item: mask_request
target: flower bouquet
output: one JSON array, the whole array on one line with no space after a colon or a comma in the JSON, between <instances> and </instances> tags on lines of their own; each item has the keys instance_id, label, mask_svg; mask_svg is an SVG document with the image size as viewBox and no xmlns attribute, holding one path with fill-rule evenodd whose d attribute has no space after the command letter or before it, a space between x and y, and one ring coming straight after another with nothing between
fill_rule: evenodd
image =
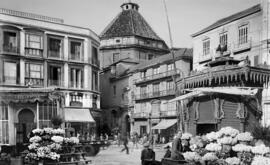
<instances>
[{"instance_id":1,"label":"flower bouquet","mask_svg":"<svg viewBox=\"0 0 270 165\"><path fill-rule=\"evenodd\" d=\"M184 133L181 138L181 140L190 140L192 138L192 134L188 133Z\"/></svg>"},{"instance_id":2,"label":"flower bouquet","mask_svg":"<svg viewBox=\"0 0 270 165\"><path fill-rule=\"evenodd\" d=\"M218 158L215 153L213 153L209 152L211 153L206 153L202 158L203 161L208 165L215 163L216 160L218 160Z\"/></svg>"},{"instance_id":3,"label":"flower bouquet","mask_svg":"<svg viewBox=\"0 0 270 165\"><path fill-rule=\"evenodd\" d=\"M224 136L229 136L234 138L235 137L239 134L239 131L236 129L229 127L223 127L225 128L221 128L217 133L217 137L220 138L222 138Z\"/></svg>"},{"instance_id":4,"label":"flower bouquet","mask_svg":"<svg viewBox=\"0 0 270 165\"><path fill-rule=\"evenodd\" d=\"M219 135L215 132L213 132L206 134L206 136L207 140L211 142L216 141L218 137L216 136Z\"/></svg>"},{"instance_id":5,"label":"flower bouquet","mask_svg":"<svg viewBox=\"0 0 270 165\"><path fill-rule=\"evenodd\" d=\"M252 165L269 165L270 163L270 158L262 156L255 156L251 164Z\"/></svg>"},{"instance_id":6,"label":"flower bouquet","mask_svg":"<svg viewBox=\"0 0 270 165\"><path fill-rule=\"evenodd\" d=\"M252 146L250 146L243 144L236 144L236 145L232 147L232 150L236 152L251 152Z\"/></svg>"},{"instance_id":7,"label":"flower bouquet","mask_svg":"<svg viewBox=\"0 0 270 165\"><path fill-rule=\"evenodd\" d=\"M196 163L200 162L202 158L201 157L197 152L186 152L184 153L183 154L183 155L185 159L186 160L192 163Z\"/></svg>"},{"instance_id":8,"label":"flower bouquet","mask_svg":"<svg viewBox=\"0 0 270 165\"><path fill-rule=\"evenodd\" d=\"M216 143L211 143L207 145L206 145L205 149L209 151L216 152L220 151L222 148L222 146L220 144Z\"/></svg>"},{"instance_id":9,"label":"flower bouquet","mask_svg":"<svg viewBox=\"0 0 270 165\"><path fill-rule=\"evenodd\" d=\"M245 144L252 141L254 139L250 132L245 132L243 133L239 133L236 137L237 140L241 143Z\"/></svg>"},{"instance_id":10,"label":"flower bouquet","mask_svg":"<svg viewBox=\"0 0 270 165\"><path fill-rule=\"evenodd\" d=\"M241 162L239 158L235 157L230 157L224 160L230 165L239 165Z\"/></svg>"},{"instance_id":11,"label":"flower bouquet","mask_svg":"<svg viewBox=\"0 0 270 165\"><path fill-rule=\"evenodd\" d=\"M265 154L270 152L270 148L265 146L266 145L261 144L263 145L255 146L251 149L252 153L254 153L256 155L265 155Z\"/></svg>"}]
</instances>

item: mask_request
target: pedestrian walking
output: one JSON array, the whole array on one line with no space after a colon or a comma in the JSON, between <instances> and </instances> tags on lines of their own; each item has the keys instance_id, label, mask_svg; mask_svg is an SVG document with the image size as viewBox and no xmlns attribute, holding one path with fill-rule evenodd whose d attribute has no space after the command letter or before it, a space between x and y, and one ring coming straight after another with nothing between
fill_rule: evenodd
<instances>
[{"instance_id":1,"label":"pedestrian walking","mask_svg":"<svg viewBox=\"0 0 270 165\"><path fill-rule=\"evenodd\" d=\"M129 154L128 141L128 140L127 136L124 136L123 141L124 148L120 151L123 152L125 150L126 150L126 154Z\"/></svg>"}]
</instances>

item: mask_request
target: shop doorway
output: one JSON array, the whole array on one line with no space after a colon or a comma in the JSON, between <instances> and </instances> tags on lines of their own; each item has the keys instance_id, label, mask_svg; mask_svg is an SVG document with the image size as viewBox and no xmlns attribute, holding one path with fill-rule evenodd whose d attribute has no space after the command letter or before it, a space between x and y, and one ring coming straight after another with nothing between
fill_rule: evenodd
<instances>
[{"instance_id":1,"label":"shop doorway","mask_svg":"<svg viewBox=\"0 0 270 165\"><path fill-rule=\"evenodd\" d=\"M197 124L197 135L204 135L213 131L217 131L217 124Z\"/></svg>"},{"instance_id":2,"label":"shop doorway","mask_svg":"<svg viewBox=\"0 0 270 165\"><path fill-rule=\"evenodd\" d=\"M18 115L18 120L19 122L17 126L17 133L16 138L17 143L21 144L30 142L29 141L29 137L28 136L33 129L36 128L36 123L34 123L34 119L35 115L34 114L31 110L27 109L24 109L20 111Z\"/></svg>"}]
</instances>

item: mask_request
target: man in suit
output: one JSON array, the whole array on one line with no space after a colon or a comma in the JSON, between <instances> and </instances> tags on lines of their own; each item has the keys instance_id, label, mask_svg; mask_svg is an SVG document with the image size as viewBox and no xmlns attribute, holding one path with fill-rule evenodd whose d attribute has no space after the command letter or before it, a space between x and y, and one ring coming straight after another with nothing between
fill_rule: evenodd
<instances>
[{"instance_id":1,"label":"man in suit","mask_svg":"<svg viewBox=\"0 0 270 165\"><path fill-rule=\"evenodd\" d=\"M183 148L182 150L182 144L181 139L182 133L180 130L173 141L172 145L171 158L174 160L184 160L184 158L181 152L182 152Z\"/></svg>"},{"instance_id":2,"label":"man in suit","mask_svg":"<svg viewBox=\"0 0 270 165\"><path fill-rule=\"evenodd\" d=\"M147 143L144 143L144 148L141 153L141 161L142 165L152 165L155 159L155 152L150 148L148 147L150 146L149 142L145 142Z\"/></svg>"}]
</instances>

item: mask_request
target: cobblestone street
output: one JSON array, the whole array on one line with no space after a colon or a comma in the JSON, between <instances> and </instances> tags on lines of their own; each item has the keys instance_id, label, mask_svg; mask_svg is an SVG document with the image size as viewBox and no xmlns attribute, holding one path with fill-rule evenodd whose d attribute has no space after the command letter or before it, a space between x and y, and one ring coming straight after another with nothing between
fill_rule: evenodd
<instances>
[{"instance_id":1,"label":"cobblestone street","mask_svg":"<svg viewBox=\"0 0 270 165\"><path fill-rule=\"evenodd\" d=\"M113 145L108 148L100 151L97 156L89 158L93 160L93 163L91 164L98 165L140 165L140 157L141 151L143 147L141 146L138 147L138 149L132 149L132 145L131 143L129 144L130 154L127 155L125 151L124 152L120 152L123 147L123 146L118 147L118 146ZM165 153L164 150L159 147L155 147L154 150L156 154L156 160L160 161L164 154Z\"/></svg>"}]
</instances>

